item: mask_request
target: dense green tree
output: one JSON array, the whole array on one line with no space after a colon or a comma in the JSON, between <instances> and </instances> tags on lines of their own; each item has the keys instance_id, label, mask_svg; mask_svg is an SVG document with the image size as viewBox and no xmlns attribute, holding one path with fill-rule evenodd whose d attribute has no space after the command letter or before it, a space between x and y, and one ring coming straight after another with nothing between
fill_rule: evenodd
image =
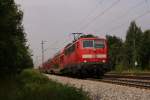
<instances>
[{"instance_id":1,"label":"dense green tree","mask_svg":"<svg viewBox=\"0 0 150 100\"><path fill-rule=\"evenodd\" d=\"M142 69L150 69L150 30L148 30L144 32L142 40L141 53L140 51L142 64Z\"/></svg>"},{"instance_id":2,"label":"dense green tree","mask_svg":"<svg viewBox=\"0 0 150 100\"><path fill-rule=\"evenodd\" d=\"M144 32L141 31L140 27L138 27L134 21L132 21L127 32L125 42L124 42L119 38L115 36L111 36L107 35L106 37L108 41L109 51L109 53L110 61L113 66L112 70L113 69L125 70L136 69L150 69L150 30L147 30ZM138 63L135 63L136 62Z\"/></svg>"},{"instance_id":3,"label":"dense green tree","mask_svg":"<svg viewBox=\"0 0 150 100\"><path fill-rule=\"evenodd\" d=\"M142 36L143 34L140 28L136 25L135 21L134 21L132 22L131 23L129 29L128 29L125 42L124 47L125 52L124 53L125 55L124 56L125 60L124 58L124 63L126 66L127 67L131 68L132 70L132 66L133 68L136 64L137 61L137 66L141 66L141 59L140 50L142 43Z\"/></svg>"},{"instance_id":4,"label":"dense green tree","mask_svg":"<svg viewBox=\"0 0 150 100\"><path fill-rule=\"evenodd\" d=\"M31 57L31 55L28 50L29 50L28 46L26 44L25 33L22 24L23 13L18 7L15 3L14 0L0 0L0 72L6 72L4 71L11 72L15 73L19 71L20 71L25 68L30 67L34 66L33 65Z\"/></svg>"},{"instance_id":5,"label":"dense green tree","mask_svg":"<svg viewBox=\"0 0 150 100\"><path fill-rule=\"evenodd\" d=\"M109 58L110 62L112 65L112 69L115 69L116 65L120 63L121 63L122 57L122 51L123 41L119 38L115 36L113 36L107 35L106 37L108 42L109 50Z\"/></svg>"}]
</instances>

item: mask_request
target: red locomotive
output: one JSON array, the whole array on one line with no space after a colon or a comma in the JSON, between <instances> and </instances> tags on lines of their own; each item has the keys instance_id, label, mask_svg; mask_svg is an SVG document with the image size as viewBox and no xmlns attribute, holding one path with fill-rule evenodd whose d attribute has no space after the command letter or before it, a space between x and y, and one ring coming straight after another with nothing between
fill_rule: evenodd
<instances>
[{"instance_id":1,"label":"red locomotive","mask_svg":"<svg viewBox=\"0 0 150 100\"><path fill-rule=\"evenodd\" d=\"M97 76L97 77L101 76L105 73L108 68L107 63L108 65L108 48L106 39L104 39L96 37L88 37L88 35L84 35L79 38L66 46L61 52L57 53L54 57L43 64L43 66L42 70L45 72L50 73L54 73L66 75L86 77Z\"/></svg>"}]
</instances>

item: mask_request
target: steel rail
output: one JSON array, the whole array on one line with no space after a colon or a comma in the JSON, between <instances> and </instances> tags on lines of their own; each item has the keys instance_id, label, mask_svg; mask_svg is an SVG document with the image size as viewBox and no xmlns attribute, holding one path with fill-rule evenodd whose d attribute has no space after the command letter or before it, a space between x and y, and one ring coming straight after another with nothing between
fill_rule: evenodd
<instances>
[{"instance_id":1,"label":"steel rail","mask_svg":"<svg viewBox=\"0 0 150 100\"><path fill-rule=\"evenodd\" d=\"M127 75L112 74L107 74L103 76L102 79L88 78L85 79L88 80L100 82L115 84L120 85L134 87L144 89L150 89L150 78L149 74L145 75L133 75L125 74Z\"/></svg>"}]
</instances>

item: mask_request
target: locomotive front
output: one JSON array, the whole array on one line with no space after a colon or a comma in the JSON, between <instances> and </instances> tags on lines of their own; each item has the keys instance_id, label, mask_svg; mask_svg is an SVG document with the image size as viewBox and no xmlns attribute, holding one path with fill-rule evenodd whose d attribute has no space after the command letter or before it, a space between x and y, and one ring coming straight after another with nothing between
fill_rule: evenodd
<instances>
[{"instance_id":1,"label":"locomotive front","mask_svg":"<svg viewBox=\"0 0 150 100\"><path fill-rule=\"evenodd\" d=\"M106 39L94 38L80 38L77 43L77 47L78 46L76 51L78 56L77 55L78 59L79 68L80 73L85 76L94 76L98 77L103 76L103 74L107 71L108 67L108 48Z\"/></svg>"},{"instance_id":2,"label":"locomotive front","mask_svg":"<svg viewBox=\"0 0 150 100\"><path fill-rule=\"evenodd\" d=\"M84 38L80 39L80 47L79 51L80 59L79 58L80 62L87 63L107 63L108 61L108 52L107 54L108 50L107 43L105 39L93 38Z\"/></svg>"}]
</instances>

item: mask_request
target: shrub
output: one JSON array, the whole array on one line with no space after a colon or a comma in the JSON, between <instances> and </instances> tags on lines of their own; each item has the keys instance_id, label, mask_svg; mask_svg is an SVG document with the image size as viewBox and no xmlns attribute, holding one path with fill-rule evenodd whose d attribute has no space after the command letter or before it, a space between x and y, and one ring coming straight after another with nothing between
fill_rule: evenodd
<instances>
[{"instance_id":1,"label":"shrub","mask_svg":"<svg viewBox=\"0 0 150 100\"><path fill-rule=\"evenodd\" d=\"M44 84L50 81L49 80L46 76L43 75L38 71L30 69L28 69L24 70L20 75L19 78L21 83L24 84L36 83L37 84Z\"/></svg>"},{"instance_id":2,"label":"shrub","mask_svg":"<svg viewBox=\"0 0 150 100\"><path fill-rule=\"evenodd\" d=\"M18 93L18 97L17 100L88 100L87 94L82 91L83 90L77 89L75 88L67 85L63 85L61 84L48 79L47 77L43 75L39 72L34 70L28 69L29 70L24 70L21 74L19 78L20 81L19 81L21 85Z\"/></svg>"},{"instance_id":3,"label":"shrub","mask_svg":"<svg viewBox=\"0 0 150 100\"><path fill-rule=\"evenodd\" d=\"M122 73L124 70L124 66L121 64L120 64L116 66L115 71L118 73Z\"/></svg>"},{"instance_id":4,"label":"shrub","mask_svg":"<svg viewBox=\"0 0 150 100\"><path fill-rule=\"evenodd\" d=\"M7 77L7 79L0 79L0 86L1 84L0 93L0 100L89 100L88 96L80 89L77 89L73 87L67 85L63 85L54 81L50 80L45 76L40 73L39 71L30 69L26 69L18 76L20 77Z\"/></svg>"}]
</instances>

